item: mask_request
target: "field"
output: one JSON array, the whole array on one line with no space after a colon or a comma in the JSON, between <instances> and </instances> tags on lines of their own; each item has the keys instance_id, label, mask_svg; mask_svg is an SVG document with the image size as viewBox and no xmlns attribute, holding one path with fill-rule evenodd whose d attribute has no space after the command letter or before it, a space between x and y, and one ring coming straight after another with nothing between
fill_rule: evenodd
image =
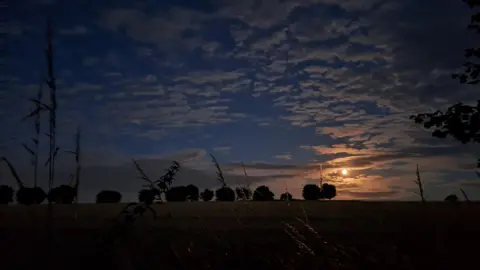
<instances>
[{"instance_id":1,"label":"field","mask_svg":"<svg viewBox=\"0 0 480 270\"><path fill-rule=\"evenodd\" d=\"M470 269L477 265L480 239L480 203L429 203L424 205L414 202L295 201L291 202L219 202L167 203L154 206L158 216L155 221L149 216L144 216L131 227L122 227L121 233L112 233L117 224L125 224L121 219L116 219L124 204L88 205L77 205L77 217L74 221L71 205L54 205L53 232L53 245L47 245L47 205L25 207L21 205L0 207L0 253L3 269L233 269ZM105 239L113 234L112 243Z\"/></svg>"}]
</instances>

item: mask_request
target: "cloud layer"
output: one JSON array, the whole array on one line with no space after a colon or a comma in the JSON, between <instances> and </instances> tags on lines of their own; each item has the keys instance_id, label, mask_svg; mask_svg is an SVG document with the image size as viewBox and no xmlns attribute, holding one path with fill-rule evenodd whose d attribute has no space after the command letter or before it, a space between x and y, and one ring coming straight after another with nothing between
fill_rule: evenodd
<instances>
[{"instance_id":1,"label":"cloud layer","mask_svg":"<svg viewBox=\"0 0 480 270\"><path fill-rule=\"evenodd\" d=\"M72 148L74 130L80 125L84 133L84 145L104 158L86 172L97 184L111 174L118 180L105 179L105 185L130 190L134 171L121 171L129 161L118 157L145 157L146 163L167 165L168 153L196 148L199 153L213 152L224 163L226 174L239 184L243 181L242 160L255 182L269 183L279 193L289 188L298 198L303 183L319 181L321 164L323 177L337 185L341 199L411 199L416 163L420 166L431 198L440 199L466 185L471 193L479 195L473 171L475 158L480 153L478 146L464 146L450 140L438 140L408 120L410 114L444 108L457 101L474 101L477 97L474 87L460 85L449 76L462 65L462 50L478 40L467 31L469 9L459 1L439 0L434 5L412 0L403 1L375 0L335 1L331 0L253 1L213 1L192 5L166 1L86 5L31 1L28 6L35 6L39 10L63 10L57 17L55 46L59 99L59 143L62 148ZM18 145L30 139L31 123L18 121L32 107L25 98L34 96L45 70L42 49L31 44L44 44L43 19L25 7L13 5L12 9L17 16L9 18L6 90L0 90L0 121L4 131L0 135L1 150L23 165L26 159ZM203 157L186 166L185 179L199 179L199 186L214 186L216 181L207 157ZM337 173L343 167L351 173L345 177Z\"/></svg>"}]
</instances>

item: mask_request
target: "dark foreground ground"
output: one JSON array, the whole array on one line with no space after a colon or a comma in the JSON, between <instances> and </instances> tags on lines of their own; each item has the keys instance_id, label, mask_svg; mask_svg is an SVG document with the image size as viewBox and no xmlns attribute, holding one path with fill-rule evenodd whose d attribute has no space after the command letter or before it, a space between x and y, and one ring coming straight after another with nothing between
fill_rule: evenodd
<instances>
[{"instance_id":1,"label":"dark foreground ground","mask_svg":"<svg viewBox=\"0 0 480 270\"><path fill-rule=\"evenodd\" d=\"M425 269L478 269L480 256L480 203L430 203L426 204L398 202L300 202L286 202L180 203L168 203L154 206L158 216L155 221L149 216L145 216L131 227L121 225L125 223L115 217L125 205L78 205L77 218L73 218L73 207L66 205L54 206L53 232L53 243L49 245L46 215L48 206L0 206L0 269L223 269Z\"/></svg>"}]
</instances>

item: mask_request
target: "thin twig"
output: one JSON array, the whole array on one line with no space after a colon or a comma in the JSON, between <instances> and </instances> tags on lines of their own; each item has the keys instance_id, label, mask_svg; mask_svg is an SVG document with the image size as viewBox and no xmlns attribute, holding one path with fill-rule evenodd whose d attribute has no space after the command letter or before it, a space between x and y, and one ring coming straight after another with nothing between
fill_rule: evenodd
<instances>
[{"instance_id":1,"label":"thin twig","mask_svg":"<svg viewBox=\"0 0 480 270\"><path fill-rule=\"evenodd\" d=\"M423 183L422 183L420 175L419 168L418 164L417 163L416 175L417 179L412 181L418 186L419 192L413 192L416 194L420 196L421 198L422 203L425 203L426 201L424 195Z\"/></svg>"}]
</instances>

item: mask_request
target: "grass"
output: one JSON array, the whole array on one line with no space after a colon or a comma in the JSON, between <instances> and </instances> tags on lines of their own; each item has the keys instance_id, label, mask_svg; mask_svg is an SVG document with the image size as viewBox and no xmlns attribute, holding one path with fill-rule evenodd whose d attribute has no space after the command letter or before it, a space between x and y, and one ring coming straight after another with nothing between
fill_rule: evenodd
<instances>
[{"instance_id":1,"label":"grass","mask_svg":"<svg viewBox=\"0 0 480 270\"><path fill-rule=\"evenodd\" d=\"M79 204L77 221L72 220L69 205L54 205L55 243L54 249L56 261L49 269L82 269L96 267L128 269L245 269L257 268L264 269L444 269L450 267L457 269L467 268L475 262L475 243L480 240L478 230L480 223L480 204L475 202L454 204L439 202L424 204L417 202L354 202L350 201L312 202L299 201L285 202L236 202L196 203L169 203L152 206L157 213L157 221L148 216L141 217L111 248L101 248L99 240L111 227L116 216L126 204ZM0 244L6 258L11 258L10 262L29 269L42 264L44 250L33 244L25 247L25 243L43 243L44 229L32 227L28 221L30 217L24 205L0 206L0 229L7 238ZM45 219L44 204L29 207L37 219ZM32 260L22 260L26 255Z\"/></svg>"}]
</instances>

